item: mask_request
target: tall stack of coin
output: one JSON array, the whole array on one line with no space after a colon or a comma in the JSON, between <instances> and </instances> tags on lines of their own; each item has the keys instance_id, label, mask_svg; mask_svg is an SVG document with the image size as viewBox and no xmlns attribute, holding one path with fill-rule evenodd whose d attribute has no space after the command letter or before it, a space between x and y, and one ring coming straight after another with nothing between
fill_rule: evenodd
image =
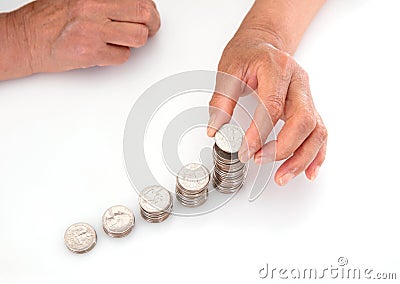
<instances>
[{"instance_id":1,"label":"tall stack of coin","mask_svg":"<svg viewBox=\"0 0 400 284\"><path fill-rule=\"evenodd\" d=\"M189 207L196 207L201 205L207 200L208 194L208 186L210 179L210 174L207 168L200 164L195 163L191 163L186 165L178 172L176 182L176 196L182 205Z\"/></svg>"},{"instance_id":2,"label":"tall stack of coin","mask_svg":"<svg viewBox=\"0 0 400 284\"><path fill-rule=\"evenodd\" d=\"M114 238L119 238L127 236L132 230L134 226L135 222L135 218L133 212L128 208L124 206L120 205L116 205L111 207L107 209L102 218L103 228L106 234Z\"/></svg>"},{"instance_id":3,"label":"tall stack of coin","mask_svg":"<svg viewBox=\"0 0 400 284\"><path fill-rule=\"evenodd\" d=\"M215 136L215 143L213 149L214 166L213 177L213 184L217 190L223 193L233 193L239 190L242 186L244 182L245 172L246 171L245 164L241 163L237 156L244 136L244 132L240 127L230 124L224 124L217 132Z\"/></svg>"},{"instance_id":4,"label":"tall stack of coin","mask_svg":"<svg viewBox=\"0 0 400 284\"><path fill-rule=\"evenodd\" d=\"M170 214L173 205L172 200L172 195L168 190L161 186L157 185L145 187L141 192L139 198L139 203L142 217L148 222L153 223L159 223L167 219Z\"/></svg>"}]
</instances>

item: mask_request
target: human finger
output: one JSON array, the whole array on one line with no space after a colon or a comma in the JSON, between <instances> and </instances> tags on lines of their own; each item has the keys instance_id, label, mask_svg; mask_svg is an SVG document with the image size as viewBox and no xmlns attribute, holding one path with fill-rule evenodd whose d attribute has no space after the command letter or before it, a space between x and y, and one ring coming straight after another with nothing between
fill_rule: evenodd
<instances>
[{"instance_id":1,"label":"human finger","mask_svg":"<svg viewBox=\"0 0 400 284\"><path fill-rule=\"evenodd\" d=\"M142 46L147 42L149 30L144 24L131 23L123 22L110 21L105 23L103 29L103 39L106 43L110 43L116 45L131 47L135 47L136 48Z\"/></svg>"},{"instance_id":2,"label":"human finger","mask_svg":"<svg viewBox=\"0 0 400 284\"><path fill-rule=\"evenodd\" d=\"M209 120L208 124L207 131L208 136L213 137L218 129L224 124L229 122L236 106L237 102L245 83L230 74L219 71L216 76L216 83L214 92L212 97L209 103Z\"/></svg>"},{"instance_id":3,"label":"human finger","mask_svg":"<svg viewBox=\"0 0 400 284\"><path fill-rule=\"evenodd\" d=\"M327 146L327 139L324 144L322 146L314 160L311 163L307 168L305 171L305 173L308 179L312 181L314 181L316 178L319 172L319 170L325 159Z\"/></svg>"},{"instance_id":4,"label":"human finger","mask_svg":"<svg viewBox=\"0 0 400 284\"><path fill-rule=\"evenodd\" d=\"M248 161L264 144L275 124L282 116L284 112L286 94L290 81L282 78L273 80L274 76L272 75L270 70L266 69L260 72L257 76L258 84L258 91L259 103L254 114L254 116L250 125L246 132L244 142L243 142L239 151L239 159L244 163Z\"/></svg>"},{"instance_id":5,"label":"human finger","mask_svg":"<svg viewBox=\"0 0 400 284\"><path fill-rule=\"evenodd\" d=\"M291 79L286 99L285 112L285 123L282 128L277 137L277 145L276 160L282 160L287 158L293 154L296 150L307 138L314 130L317 124L317 115L315 111L309 86L308 74L299 67L294 73Z\"/></svg>"},{"instance_id":6,"label":"human finger","mask_svg":"<svg viewBox=\"0 0 400 284\"><path fill-rule=\"evenodd\" d=\"M160 17L155 5L152 1L148 0L114 0L111 5L112 7L107 11L107 15L110 19L114 21L125 22L138 23L143 24L147 26L149 30L149 36L154 35L158 30L160 26Z\"/></svg>"},{"instance_id":7,"label":"human finger","mask_svg":"<svg viewBox=\"0 0 400 284\"><path fill-rule=\"evenodd\" d=\"M311 134L298 149L294 152L292 156L288 159L280 166L275 175L275 180L277 184L282 186L286 184L297 175L306 170L306 169L318 155L321 149L324 145L327 137L326 130L323 125L318 125ZM278 146L279 149L279 143Z\"/></svg>"},{"instance_id":8,"label":"human finger","mask_svg":"<svg viewBox=\"0 0 400 284\"><path fill-rule=\"evenodd\" d=\"M130 49L129 47L121 46L111 44L107 44L101 49L96 53L97 60L95 61L99 62L95 65L102 66L118 65L127 61L129 58L131 54Z\"/></svg>"}]
</instances>

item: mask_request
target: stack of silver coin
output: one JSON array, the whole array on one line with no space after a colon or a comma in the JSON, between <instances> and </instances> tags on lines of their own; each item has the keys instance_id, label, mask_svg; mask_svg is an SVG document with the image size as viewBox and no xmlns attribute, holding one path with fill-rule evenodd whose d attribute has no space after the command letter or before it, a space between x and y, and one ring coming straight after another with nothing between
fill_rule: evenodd
<instances>
[{"instance_id":1,"label":"stack of silver coin","mask_svg":"<svg viewBox=\"0 0 400 284\"><path fill-rule=\"evenodd\" d=\"M133 212L128 208L124 206L120 205L116 205L111 207L107 209L102 218L103 228L106 234L114 238L119 238L127 236L132 230L134 226L135 222L135 218Z\"/></svg>"},{"instance_id":2,"label":"stack of silver coin","mask_svg":"<svg viewBox=\"0 0 400 284\"><path fill-rule=\"evenodd\" d=\"M246 170L245 164L241 163L238 157L238 153L244 136L244 132L240 127L230 124L224 124L217 132L215 136L215 143L213 149L214 166L213 175L213 185L219 191L223 193L233 193L239 190L243 186Z\"/></svg>"},{"instance_id":3,"label":"stack of silver coin","mask_svg":"<svg viewBox=\"0 0 400 284\"><path fill-rule=\"evenodd\" d=\"M148 222L153 223L159 223L167 219L170 214L173 205L171 193L163 187L158 185L155 185L144 188L141 192L139 198L139 203L142 217Z\"/></svg>"},{"instance_id":4,"label":"stack of silver coin","mask_svg":"<svg viewBox=\"0 0 400 284\"><path fill-rule=\"evenodd\" d=\"M186 165L178 172L176 180L176 196L179 202L183 205L189 207L196 207L201 205L207 200L208 194L208 187L210 179L210 173L208 169L204 166L200 164L195 163L191 163Z\"/></svg>"}]
</instances>

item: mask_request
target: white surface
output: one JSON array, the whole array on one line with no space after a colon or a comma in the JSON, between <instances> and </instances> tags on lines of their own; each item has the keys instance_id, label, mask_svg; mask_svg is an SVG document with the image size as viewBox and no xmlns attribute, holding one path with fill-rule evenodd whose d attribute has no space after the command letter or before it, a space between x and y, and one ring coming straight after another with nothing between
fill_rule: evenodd
<instances>
[{"instance_id":1,"label":"white surface","mask_svg":"<svg viewBox=\"0 0 400 284\"><path fill-rule=\"evenodd\" d=\"M236 29L253 1L185 1L171 0L157 2L162 18L162 29L145 47L135 51L132 58L123 66L74 71L62 74L42 74L23 79L0 83L0 283L92 283L108 281L115 283L160 283L166 279L179 283L235 282L245 283L259 281L258 270L266 264L281 267L331 267L340 256L347 257L352 267L369 267L381 272L397 272L400 277L398 218L399 214L398 153L399 51L398 30L400 24L399 1L329 1L310 27L296 55L297 59L309 73L316 106L325 120L330 135L327 159L316 182L308 183L302 174L282 190L273 183L255 203L248 203L246 191L241 192L227 205L213 213L193 218L171 218L161 224L148 224L140 218L137 197L127 178L122 160L122 138L126 118L136 98L153 83L171 74L194 69L215 69L224 46ZM137 222L133 233L125 239L114 240L104 234L100 226L102 213L113 204L124 204L133 207ZM98 233L98 245L87 255L73 255L63 245L63 233L69 225L80 220L94 225ZM13 9L24 1L0 1L0 10Z\"/></svg>"}]
</instances>

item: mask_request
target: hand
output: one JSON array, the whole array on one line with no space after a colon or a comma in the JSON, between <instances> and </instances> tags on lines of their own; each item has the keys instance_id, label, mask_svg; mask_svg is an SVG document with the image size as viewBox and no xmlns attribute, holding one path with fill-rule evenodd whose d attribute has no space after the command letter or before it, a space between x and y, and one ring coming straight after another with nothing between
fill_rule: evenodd
<instances>
[{"instance_id":1,"label":"hand","mask_svg":"<svg viewBox=\"0 0 400 284\"><path fill-rule=\"evenodd\" d=\"M311 96L307 74L295 61L290 55L277 49L269 43L268 36L261 35L259 30L248 30L240 30L227 45L222 55L218 69L242 80L258 93L259 102L251 124L246 132L244 141L239 152L239 158L242 162L246 162L253 156L256 163L260 164L277 160L286 160L279 168L275 175L276 184L283 185L303 171L310 180L315 180L319 169L325 158L327 141L327 131L320 116L316 110ZM210 102L210 118L208 130L208 135L212 137L222 124L228 123L241 93L240 86L227 88L226 82L220 83L217 75L217 84L223 87L228 92L224 94L216 90ZM275 140L264 144L273 127L280 118L286 122Z\"/></svg>"},{"instance_id":2,"label":"hand","mask_svg":"<svg viewBox=\"0 0 400 284\"><path fill-rule=\"evenodd\" d=\"M20 35L19 41L25 42L24 48L20 50L30 55L29 62L31 73L46 72L56 72L79 68L120 64L126 61L130 56L130 47L139 47L145 44L148 38L156 33L160 26L160 19L155 4L150 0L37 0L13 12L9 16L13 27L20 32L14 35Z\"/></svg>"}]
</instances>

